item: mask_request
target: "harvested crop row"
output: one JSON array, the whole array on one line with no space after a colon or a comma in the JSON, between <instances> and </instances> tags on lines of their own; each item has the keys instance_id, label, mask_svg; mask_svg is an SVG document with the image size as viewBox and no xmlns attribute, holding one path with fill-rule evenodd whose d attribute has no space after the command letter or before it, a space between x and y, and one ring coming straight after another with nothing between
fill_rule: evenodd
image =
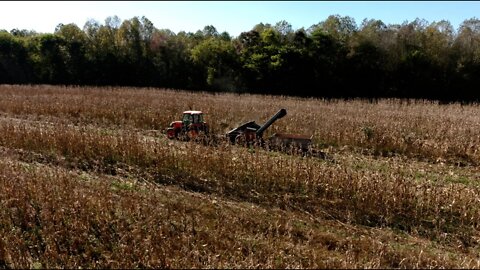
<instances>
[{"instance_id":1,"label":"harvested crop row","mask_svg":"<svg viewBox=\"0 0 480 270\"><path fill-rule=\"evenodd\" d=\"M252 95L212 94L152 89L34 86L0 86L0 111L6 114L30 118L53 118L57 121L74 123L79 125L90 124L109 126L162 130L184 110L192 108L199 109L207 113L207 119L213 132L221 134L243 122L251 120L265 121L273 113L283 107L288 109L288 120L279 121L268 132L283 132L313 134L315 142L323 145L363 147L369 149L374 155L404 154L410 157L419 157L434 161L459 162L469 164L476 164L480 162L480 117L478 105L463 106L458 104L444 105L424 101L408 102L397 100L382 100L376 103L369 103L358 100L348 101L308 99Z\"/></svg>"},{"instance_id":2,"label":"harvested crop row","mask_svg":"<svg viewBox=\"0 0 480 270\"><path fill-rule=\"evenodd\" d=\"M476 253L453 254L453 249L433 244L385 229L371 229L312 218L299 212L288 212L273 208L263 208L251 204L225 201L221 198L189 193L175 188L161 187L131 179L68 171L64 169L17 161L2 156L0 165L0 266L18 268L109 268L162 267L185 268L196 267L207 268L330 268L405 267L409 268L454 267L474 268L480 266Z\"/></svg>"},{"instance_id":3,"label":"harvested crop row","mask_svg":"<svg viewBox=\"0 0 480 270\"><path fill-rule=\"evenodd\" d=\"M302 158L257 150L253 151L225 144L214 148L192 143L182 143L173 148L167 140L149 140L135 133L122 133L114 135L106 135L82 129L60 125L53 129L30 126L20 126L8 122L0 124L0 132L5 135L0 138L0 145L8 148L29 150L55 158L62 157L69 167L100 171L114 174L121 168L128 170L133 167L142 172L142 176L158 183L180 186L186 189L259 204L287 209L298 209L319 217L331 217L348 223L382 227L387 226L418 234L450 244L467 248L478 246L477 238L479 233L480 209L479 203L480 193L478 186L428 181L419 181L414 177L392 168L389 174L380 173L376 170L359 170L311 158Z\"/></svg>"}]
</instances>

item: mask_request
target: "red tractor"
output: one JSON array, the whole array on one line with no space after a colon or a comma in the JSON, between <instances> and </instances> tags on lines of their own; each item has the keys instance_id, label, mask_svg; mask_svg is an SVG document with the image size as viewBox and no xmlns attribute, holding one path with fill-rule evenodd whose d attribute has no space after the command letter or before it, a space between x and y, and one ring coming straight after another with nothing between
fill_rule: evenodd
<instances>
[{"instance_id":1,"label":"red tractor","mask_svg":"<svg viewBox=\"0 0 480 270\"><path fill-rule=\"evenodd\" d=\"M198 135L202 133L206 135L208 132L208 124L204 120L202 111L189 111L184 111L182 121L175 121L170 124L170 127L167 128L167 138L172 139L176 138L178 139L182 138L187 139L195 139Z\"/></svg>"}]
</instances>

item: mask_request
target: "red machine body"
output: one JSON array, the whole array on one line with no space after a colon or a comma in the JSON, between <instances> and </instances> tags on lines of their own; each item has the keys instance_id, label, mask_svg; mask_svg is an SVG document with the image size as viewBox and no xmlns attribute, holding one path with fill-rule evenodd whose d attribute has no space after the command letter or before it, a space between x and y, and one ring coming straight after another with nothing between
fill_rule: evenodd
<instances>
[{"instance_id":1,"label":"red machine body","mask_svg":"<svg viewBox=\"0 0 480 270\"><path fill-rule=\"evenodd\" d=\"M204 121L203 112L201 111L196 111L191 110L185 111L183 113L182 121L173 121L167 129L167 136L170 140L175 138L179 139L180 137L188 139L193 139L197 137L201 133L208 134L208 124Z\"/></svg>"}]
</instances>

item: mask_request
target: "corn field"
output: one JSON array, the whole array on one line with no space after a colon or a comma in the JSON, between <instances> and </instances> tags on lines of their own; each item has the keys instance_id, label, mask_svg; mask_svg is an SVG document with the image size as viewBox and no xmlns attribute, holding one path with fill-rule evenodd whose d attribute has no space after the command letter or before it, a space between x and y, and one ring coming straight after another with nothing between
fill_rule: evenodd
<instances>
[{"instance_id":1,"label":"corn field","mask_svg":"<svg viewBox=\"0 0 480 270\"><path fill-rule=\"evenodd\" d=\"M0 93L0 268L347 268L480 268L480 170L480 111L478 105L440 105L435 102L403 100L381 100L377 102L309 99L275 96L212 94L162 89L1 85ZM179 120L184 110L192 109L204 111L212 133L220 135L244 122L252 120L263 123L280 108L286 108L288 114L268 129L267 133L281 132L313 135L314 147L329 155L328 159L300 156L222 143L213 146L165 139L165 129L172 120Z\"/></svg>"}]
</instances>

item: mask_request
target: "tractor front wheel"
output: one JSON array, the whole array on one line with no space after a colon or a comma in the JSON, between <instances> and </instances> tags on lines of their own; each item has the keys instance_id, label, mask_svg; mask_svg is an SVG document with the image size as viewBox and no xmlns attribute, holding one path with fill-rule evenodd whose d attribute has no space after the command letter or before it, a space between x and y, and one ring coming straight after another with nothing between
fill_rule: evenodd
<instances>
[{"instance_id":1,"label":"tractor front wheel","mask_svg":"<svg viewBox=\"0 0 480 270\"><path fill-rule=\"evenodd\" d=\"M174 129L170 128L168 129L167 130L167 138L170 139L174 139L176 137L176 133Z\"/></svg>"}]
</instances>

